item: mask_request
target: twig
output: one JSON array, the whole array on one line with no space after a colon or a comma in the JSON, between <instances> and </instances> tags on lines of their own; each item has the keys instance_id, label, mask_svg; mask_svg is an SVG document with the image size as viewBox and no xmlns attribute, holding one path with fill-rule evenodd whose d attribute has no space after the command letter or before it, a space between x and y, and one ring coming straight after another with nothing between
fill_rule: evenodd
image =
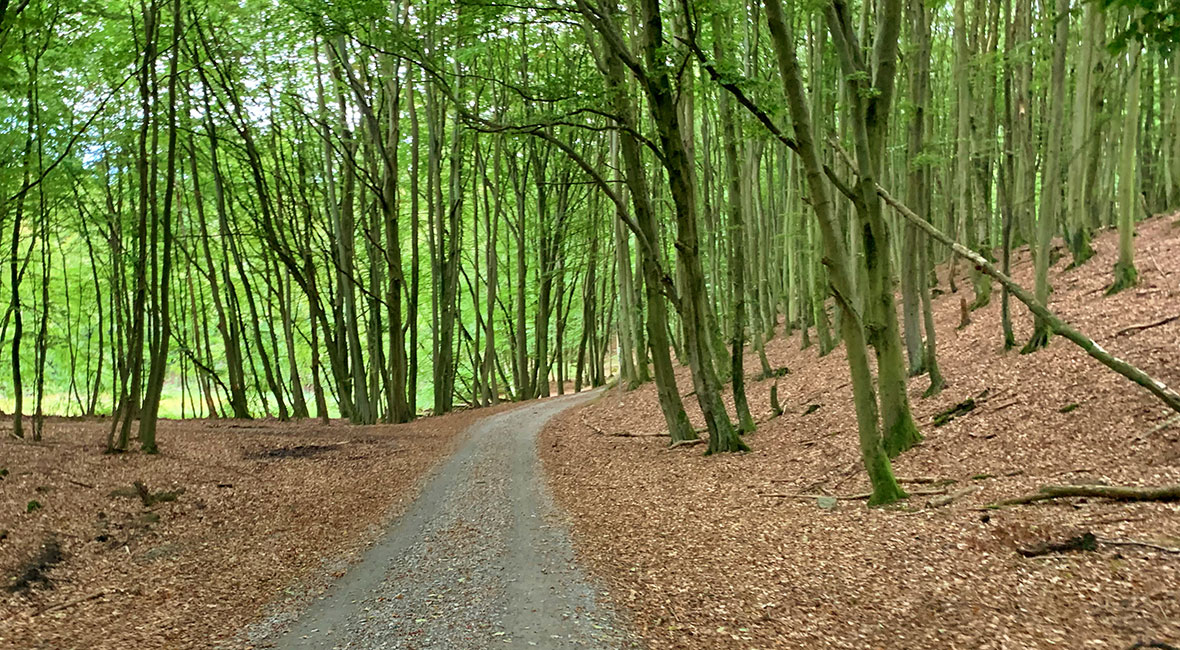
<instances>
[{"instance_id":1,"label":"twig","mask_svg":"<svg viewBox=\"0 0 1180 650\"><path fill-rule=\"evenodd\" d=\"M873 493L867 493L851 495L838 495L834 496L819 494L796 494L774 493L760 493L759 496L774 498L814 499L823 498L833 498L839 500L865 500L871 497Z\"/></svg>"},{"instance_id":2,"label":"twig","mask_svg":"<svg viewBox=\"0 0 1180 650\"><path fill-rule=\"evenodd\" d=\"M1152 263L1155 268L1167 282L1170 274L1164 271L1159 265L1150 251L1144 251ZM1171 288L1169 285L1168 290L1169 295L1174 295Z\"/></svg>"},{"instance_id":3,"label":"twig","mask_svg":"<svg viewBox=\"0 0 1180 650\"><path fill-rule=\"evenodd\" d=\"M74 600L45 607L35 612L33 616L39 616L52 611L63 609L99 598L109 593L119 593L120 590L114 590L102 589L94 593Z\"/></svg>"},{"instance_id":4,"label":"twig","mask_svg":"<svg viewBox=\"0 0 1180 650\"><path fill-rule=\"evenodd\" d=\"M794 494L772 493L760 493L759 496L775 498L811 499L826 498L833 498L839 500L864 500L868 499L872 496L872 492L866 493L850 495L838 495L834 496L819 494ZM908 496L922 496L946 494L946 490L917 490L909 492Z\"/></svg>"},{"instance_id":5,"label":"twig","mask_svg":"<svg viewBox=\"0 0 1180 650\"><path fill-rule=\"evenodd\" d=\"M1180 648L1166 643L1154 640L1147 641L1138 641L1127 649L1130 650L1153 649L1158 650L1180 650Z\"/></svg>"},{"instance_id":6,"label":"twig","mask_svg":"<svg viewBox=\"0 0 1180 650\"><path fill-rule=\"evenodd\" d=\"M942 494L931 497L927 502L928 508L939 508L950 504L955 501L971 495L983 489L977 485L970 485L966 487L947 494Z\"/></svg>"},{"instance_id":7,"label":"twig","mask_svg":"<svg viewBox=\"0 0 1180 650\"><path fill-rule=\"evenodd\" d=\"M96 486L73 479L63 470L56 468L51 468L51 470L63 476L67 482L82 487L90 489L95 489Z\"/></svg>"},{"instance_id":8,"label":"twig","mask_svg":"<svg viewBox=\"0 0 1180 650\"><path fill-rule=\"evenodd\" d=\"M840 432L832 432L816 438L805 440L799 443L802 446L809 446L826 439L835 436Z\"/></svg>"},{"instance_id":9,"label":"twig","mask_svg":"<svg viewBox=\"0 0 1180 650\"><path fill-rule=\"evenodd\" d=\"M636 433L624 431L612 432L607 432L589 422L585 416L584 410L579 416L583 425L600 435L611 437L663 437L669 435L665 433Z\"/></svg>"},{"instance_id":10,"label":"twig","mask_svg":"<svg viewBox=\"0 0 1180 650\"><path fill-rule=\"evenodd\" d=\"M838 487L858 472L858 469L863 469L860 459L853 461L844 475L832 485L832 490Z\"/></svg>"},{"instance_id":11,"label":"twig","mask_svg":"<svg viewBox=\"0 0 1180 650\"><path fill-rule=\"evenodd\" d=\"M1083 522L1086 526L1097 526L1108 525L1118 523L1123 523L1138 522L1147 520L1147 517L1137 517L1133 518L1129 517L1119 517L1117 518L1113 518L1101 519Z\"/></svg>"},{"instance_id":12,"label":"twig","mask_svg":"<svg viewBox=\"0 0 1180 650\"><path fill-rule=\"evenodd\" d=\"M690 446L702 443L706 441L702 438L697 438L695 439L681 440L673 443L669 445L668 449L674 449L678 447L686 446Z\"/></svg>"},{"instance_id":13,"label":"twig","mask_svg":"<svg viewBox=\"0 0 1180 650\"><path fill-rule=\"evenodd\" d=\"M1136 540L1115 540L1102 538L1098 538L1097 541L1103 544L1119 546L1137 546L1174 554L1180 554L1180 548L1167 547L1148 542Z\"/></svg>"},{"instance_id":14,"label":"twig","mask_svg":"<svg viewBox=\"0 0 1180 650\"><path fill-rule=\"evenodd\" d=\"M954 479L931 477L899 477L895 479L900 483L926 484L945 485L953 484L958 481Z\"/></svg>"},{"instance_id":15,"label":"twig","mask_svg":"<svg viewBox=\"0 0 1180 650\"><path fill-rule=\"evenodd\" d=\"M1165 420L1151 429L1137 437L1138 440L1142 440L1174 425L1180 422L1180 415L1177 415Z\"/></svg>"},{"instance_id":16,"label":"twig","mask_svg":"<svg viewBox=\"0 0 1180 650\"><path fill-rule=\"evenodd\" d=\"M1013 399L1009 401L996 406L991 409L991 412L995 412L1009 407L1019 403L1021 401L1018 399Z\"/></svg>"},{"instance_id":17,"label":"twig","mask_svg":"<svg viewBox=\"0 0 1180 650\"><path fill-rule=\"evenodd\" d=\"M1161 319L1153 322L1133 325L1122 329L1115 333L1116 337L1149 329L1165 325L1180 319L1180 314Z\"/></svg>"}]
</instances>

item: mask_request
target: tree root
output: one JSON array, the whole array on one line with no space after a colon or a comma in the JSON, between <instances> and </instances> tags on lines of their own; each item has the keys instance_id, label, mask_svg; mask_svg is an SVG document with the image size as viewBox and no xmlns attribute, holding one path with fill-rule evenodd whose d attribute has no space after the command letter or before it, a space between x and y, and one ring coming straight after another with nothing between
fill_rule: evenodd
<instances>
[{"instance_id":1,"label":"tree root","mask_svg":"<svg viewBox=\"0 0 1180 650\"><path fill-rule=\"evenodd\" d=\"M1114 271L1115 280L1105 292L1107 296L1115 294L1123 290L1134 286L1138 284L1138 272L1136 268L1133 264L1125 264L1121 262L1117 262L1114 267Z\"/></svg>"},{"instance_id":2,"label":"tree root","mask_svg":"<svg viewBox=\"0 0 1180 650\"><path fill-rule=\"evenodd\" d=\"M1033 334L1026 344L1020 350L1020 354L1029 354L1046 347L1052 335L1052 330L1048 325L1038 321Z\"/></svg>"}]
</instances>

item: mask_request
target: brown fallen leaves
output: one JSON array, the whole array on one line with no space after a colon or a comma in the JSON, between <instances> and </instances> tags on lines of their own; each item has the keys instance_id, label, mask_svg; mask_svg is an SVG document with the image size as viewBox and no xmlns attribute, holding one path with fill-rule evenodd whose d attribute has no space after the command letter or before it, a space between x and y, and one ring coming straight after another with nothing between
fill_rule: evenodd
<instances>
[{"instance_id":1,"label":"brown fallen leaves","mask_svg":"<svg viewBox=\"0 0 1180 650\"><path fill-rule=\"evenodd\" d=\"M47 426L43 444L14 441L0 432L0 467L10 471L0 483L0 530L8 533L0 542L0 571L6 588L12 573L50 539L60 544L65 560L44 572L53 586L15 594L0 588L0 648L154 648L165 649L234 647L234 634L268 608L292 605L343 566L339 559L355 553L415 496L418 481L435 463L453 450L459 432L492 410L477 410L403 425L358 427L340 423L209 420L161 423L161 456L102 454L107 422L54 419ZM37 500L43 507L26 513L29 500Z\"/></svg>"},{"instance_id":2,"label":"brown fallen leaves","mask_svg":"<svg viewBox=\"0 0 1180 650\"><path fill-rule=\"evenodd\" d=\"M820 510L814 500L763 498L760 493L852 495L868 490L859 459L843 350L819 359L815 348L801 351L798 333L768 343L771 364L792 369L777 385L786 414L765 423L749 439L753 453L707 458L696 448L669 450L665 438L601 436L593 431L655 432L662 428L653 385L623 395L616 391L582 410L563 415L545 431L540 448L554 493L571 516L580 556L612 585L611 598L633 611L635 625L652 648L1125 648L1142 639L1180 641L1180 557L1144 546L1100 544L1097 551L1023 558L1016 549L1090 532L1105 540L1142 540L1168 547L1180 546L1180 504L1118 503L1093 498L980 512L979 506L1035 490L1045 483L1099 483L1142 486L1180 483L1180 427L1154 398L1104 368L1062 338L1032 356L1003 351L998 286L988 307L972 313L972 323L959 331L959 294L936 298L940 362L950 385L938 398L922 399L926 378L912 379L909 394L926 442L895 461L898 476L956 480L947 490L963 494L937 510L917 496L898 508L868 510L862 502L842 500L834 511ZM1112 351L1170 384L1180 384L1180 320L1154 325L1180 311L1180 241L1169 217L1141 223L1137 240L1141 285L1113 297L1102 295L1117 255L1115 232L1101 233L1095 258L1079 269L1065 270L1068 255L1054 266L1051 307ZM934 414L989 389L987 403L936 429L930 422ZM769 381L749 377L747 384L755 419L770 417ZM1031 316L1013 300L1013 315L1020 344L1031 332ZM1014 255L1014 276L1031 287L1032 271L1027 250ZM959 268L960 295L971 290L966 268Z\"/></svg>"}]
</instances>

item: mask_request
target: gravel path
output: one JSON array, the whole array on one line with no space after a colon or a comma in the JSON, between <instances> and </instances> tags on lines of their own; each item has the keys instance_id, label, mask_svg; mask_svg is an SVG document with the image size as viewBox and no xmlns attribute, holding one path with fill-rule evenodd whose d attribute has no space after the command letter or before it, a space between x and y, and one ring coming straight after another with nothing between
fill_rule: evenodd
<instances>
[{"instance_id":1,"label":"gravel path","mask_svg":"<svg viewBox=\"0 0 1180 650\"><path fill-rule=\"evenodd\" d=\"M597 588L575 563L568 532L546 489L535 447L537 434L550 417L587 399L585 394L543 401L490 417L470 428L460 449L426 484L421 495L392 529L282 636L272 641L277 648L295 650L359 649L586 648L609 650L638 647L613 614L596 601Z\"/></svg>"}]
</instances>

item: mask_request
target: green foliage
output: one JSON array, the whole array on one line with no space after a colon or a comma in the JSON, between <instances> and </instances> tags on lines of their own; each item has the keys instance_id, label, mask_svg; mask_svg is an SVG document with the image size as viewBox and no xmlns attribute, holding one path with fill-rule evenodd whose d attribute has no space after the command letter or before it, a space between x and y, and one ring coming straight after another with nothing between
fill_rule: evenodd
<instances>
[{"instance_id":1,"label":"green foliage","mask_svg":"<svg viewBox=\"0 0 1180 650\"><path fill-rule=\"evenodd\" d=\"M1132 43L1138 43L1157 50L1165 57L1170 56L1180 44L1180 5L1174 0L1100 0L1104 9L1110 13L1112 9L1127 11L1131 15L1129 23L1118 30L1107 46L1112 53L1124 52Z\"/></svg>"}]
</instances>

